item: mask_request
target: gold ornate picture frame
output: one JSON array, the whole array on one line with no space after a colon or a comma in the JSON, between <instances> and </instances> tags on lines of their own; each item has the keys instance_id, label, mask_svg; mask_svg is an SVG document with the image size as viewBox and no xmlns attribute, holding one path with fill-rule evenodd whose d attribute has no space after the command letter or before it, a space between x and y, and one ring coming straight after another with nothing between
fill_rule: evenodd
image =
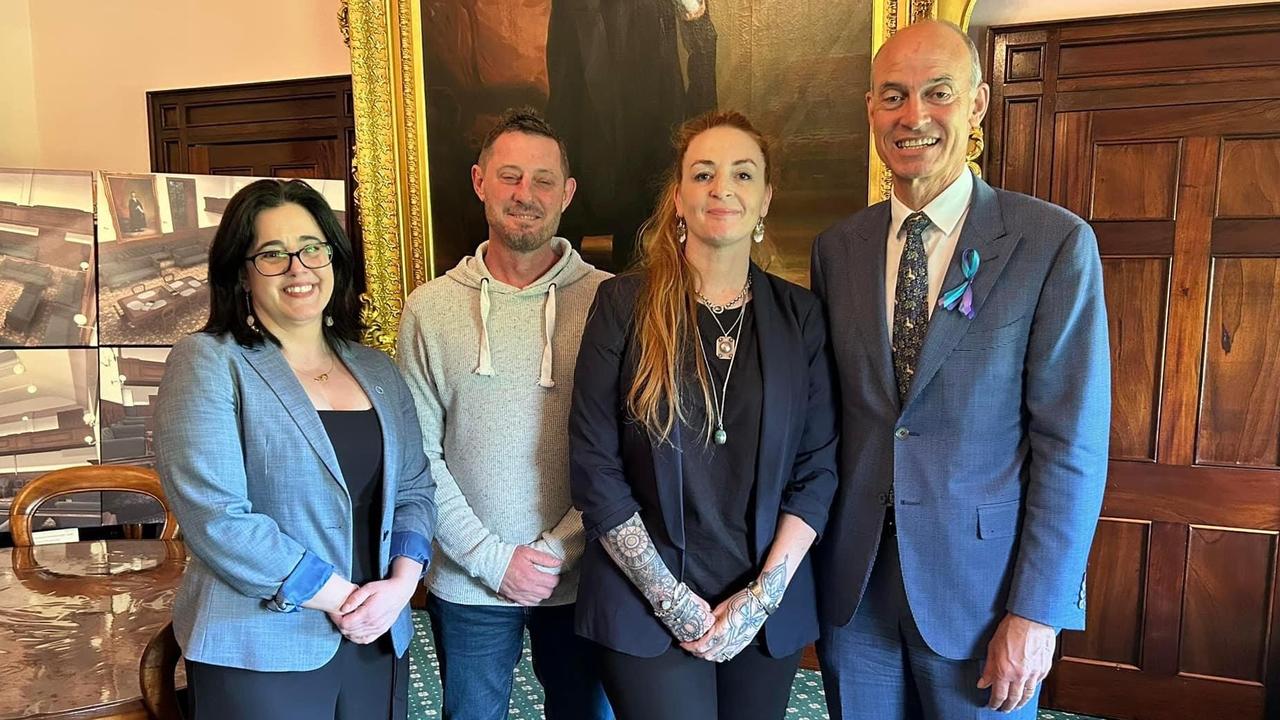
<instances>
[{"instance_id":1,"label":"gold ornate picture frame","mask_svg":"<svg viewBox=\"0 0 1280 720\"><path fill-rule=\"evenodd\" d=\"M431 202L428 191L428 148L425 116L421 0L343 0L338 20L351 51L353 97L356 126L356 196L362 219L367 290L363 315L368 328L366 344L392 351L403 302L411 290L435 276L432 247ZM966 28L976 0L872 0L871 54L898 29L924 18L948 19ZM888 171L872 152L868 164L868 202L876 202L888 196L890 185Z\"/></svg>"}]
</instances>

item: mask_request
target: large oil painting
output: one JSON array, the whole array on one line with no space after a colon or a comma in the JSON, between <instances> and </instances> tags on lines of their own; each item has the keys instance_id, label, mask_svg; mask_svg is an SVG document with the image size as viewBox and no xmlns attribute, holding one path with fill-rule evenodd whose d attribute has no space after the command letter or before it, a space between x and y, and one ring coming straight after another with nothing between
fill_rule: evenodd
<instances>
[{"instance_id":1,"label":"large oil painting","mask_svg":"<svg viewBox=\"0 0 1280 720\"><path fill-rule=\"evenodd\" d=\"M833 221L866 205L868 138L864 101L871 53L872 16L870 2L792 3L739 0L421 0L425 99L435 257L438 267L448 267L485 237L483 211L470 189L469 172L485 132L506 107L526 105L542 111L567 142L578 191L560 230L598 265L617 272L635 257L636 233L672 160L670 135L684 120L714 108L743 111L773 143L775 199L767 228L778 250L774 271L807 283L808 250L815 234Z\"/></svg>"}]
</instances>

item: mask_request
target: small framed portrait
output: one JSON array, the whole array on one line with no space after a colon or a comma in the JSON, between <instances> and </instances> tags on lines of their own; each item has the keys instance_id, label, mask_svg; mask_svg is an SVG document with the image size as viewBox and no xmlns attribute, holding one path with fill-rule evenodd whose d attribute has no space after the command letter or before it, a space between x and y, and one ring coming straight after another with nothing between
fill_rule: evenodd
<instances>
[{"instance_id":1,"label":"small framed portrait","mask_svg":"<svg viewBox=\"0 0 1280 720\"><path fill-rule=\"evenodd\" d=\"M162 234L155 176L150 174L105 173L101 175L111 221L119 240L128 241L153 237Z\"/></svg>"}]
</instances>

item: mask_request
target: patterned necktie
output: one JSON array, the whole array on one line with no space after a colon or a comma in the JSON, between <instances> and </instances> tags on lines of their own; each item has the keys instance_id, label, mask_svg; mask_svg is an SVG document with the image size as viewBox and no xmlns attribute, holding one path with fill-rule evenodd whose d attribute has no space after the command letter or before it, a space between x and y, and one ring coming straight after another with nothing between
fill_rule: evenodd
<instances>
[{"instance_id":1,"label":"patterned necktie","mask_svg":"<svg viewBox=\"0 0 1280 720\"><path fill-rule=\"evenodd\" d=\"M914 212L905 219L903 226L906 230L906 240L900 258L895 295L892 349L894 366L900 402L905 402L924 340L928 322L928 261L923 242L923 232L930 224L929 218L922 212Z\"/></svg>"}]
</instances>

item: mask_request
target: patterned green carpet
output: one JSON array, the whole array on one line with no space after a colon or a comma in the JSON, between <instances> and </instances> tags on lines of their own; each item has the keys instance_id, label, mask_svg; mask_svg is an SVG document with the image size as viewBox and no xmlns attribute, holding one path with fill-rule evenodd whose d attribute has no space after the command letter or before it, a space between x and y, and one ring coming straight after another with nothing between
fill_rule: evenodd
<instances>
[{"instance_id":1,"label":"patterned green carpet","mask_svg":"<svg viewBox=\"0 0 1280 720\"><path fill-rule=\"evenodd\" d=\"M410 706L409 717L414 720L440 718L440 685L437 662L432 644L428 616L425 611L414 611L415 639L410 651ZM543 719L542 690L535 677L530 663L526 636L525 652L516 672L508 719L513 720L539 720ZM828 720L821 681L818 672L802 670L797 674L787 715L788 720ZM1041 710L1038 720L1100 720L1068 713Z\"/></svg>"}]
</instances>

